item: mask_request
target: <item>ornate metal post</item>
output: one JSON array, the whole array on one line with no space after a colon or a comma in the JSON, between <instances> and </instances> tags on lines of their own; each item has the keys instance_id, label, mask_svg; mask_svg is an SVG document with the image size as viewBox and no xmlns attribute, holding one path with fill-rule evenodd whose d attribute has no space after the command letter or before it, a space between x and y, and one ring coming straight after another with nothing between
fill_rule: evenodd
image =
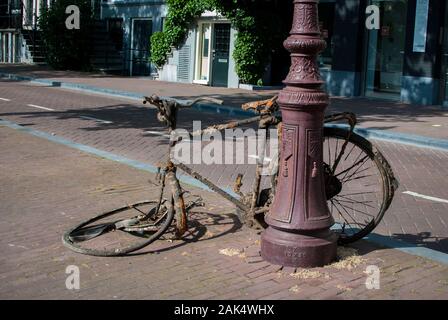
<instances>
[{"instance_id":1,"label":"ornate metal post","mask_svg":"<svg viewBox=\"0 0 448 320\"><path fill-rule=\"evenodd\" d=\"M280 92L278 102L282 111L283 124L281 142L281 154L278 186L273 205L265 220L269 226L262 234L261 247L262 257L269 262L285 266L302 267L312 267L321 266L331 262L336 257L337 237L330 229L334 221L328 209L325 195L324 184L322 147L323 141L323 123L324 111L328 103L328 95L320 88L323 84L316 61L317 56L327 45L320 37L317 6L319 0L294 0L294 15L292 29L289 37L284 43L285 48L291 53L291 65L289 73L285 81L286 87Z\"/></svg>"}]
</instances>

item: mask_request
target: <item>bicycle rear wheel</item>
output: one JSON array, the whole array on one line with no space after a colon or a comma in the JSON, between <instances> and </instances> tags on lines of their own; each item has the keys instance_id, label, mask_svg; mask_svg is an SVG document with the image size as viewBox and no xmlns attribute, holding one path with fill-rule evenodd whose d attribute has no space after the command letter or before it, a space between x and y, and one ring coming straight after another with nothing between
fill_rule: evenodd
<instances>
[{"instance_id":1,"label":"bicycle rear wheel","mask_svg":"<svg viewBox=\"0 0 448 320\"><path fill-rule=\"evenodd\" d=\"M380 152L366 139L352 132L339 128L325 127L323 149L325 180L325 188L329 208L336 222L332 229L339 234L339 244L351 243L362 238L371 232L380 222L385 212L390 206L397 185L390 166Z\"/></svg>"}]
</instances>

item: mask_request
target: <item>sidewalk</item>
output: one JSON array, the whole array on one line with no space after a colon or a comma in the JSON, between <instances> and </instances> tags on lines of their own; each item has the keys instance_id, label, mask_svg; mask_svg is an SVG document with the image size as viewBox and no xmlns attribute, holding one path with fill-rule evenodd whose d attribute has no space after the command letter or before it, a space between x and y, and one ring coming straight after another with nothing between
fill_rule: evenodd
<instances>
[{"instance_id":1,"label":"sidewalk","mask_svg":"<svg viewBox=\"0 0 448 320\"><path fill-rule=\"evenodd\" d=\"M142 250L143 254L117 258L105 258L86 256L71 252L63 246L60 239L63 232L78 222L100 212L140 200L155 197L155 188L147 181L154 178L153 174L85 153L15 130L0 126L0 149L9 151L0 153L0 183L7 188L0 188L0 198L2 219L0 223L0 260L0 299L7 299L201 299L448 299L448 266L434 261L408 254L398 250L381 247L365 241L359 241L350 248L340 248L341 261L326 267L304 270L271 265L259 258L259 234L239 225L229 204L215 194L187 186L192 193L201 195L206 201L206 206L191 215L190 234L180 241L160 241ZM80 268L80 290L66 289L66 268L69 264ZM368 265L378 266L380 271L380 289L367 289L365 272Z\"/></svg>"},{"instance_id":2,"label":"sidewalk","mask_svg":"<svg viewBox=\"0 0 448 320\"><path fill-rule=\"evenodd\" d=\"M274 95L277 91L260 91L256 92L238 89L219 88L190 84L157 81L144 78L112 76L98 74L67 71L55 71L45 67L22 65L0 65L0 75L12 74L18 77L32 77L50 85L58 86L109 95L124 95L137 100L140 96L154 93L163 96L171 96L180 99L190 99L201 96L212 96L224 100L224 105L239 110L240 105L246 101L265 99ZM332 97L328 113L347 111L354 112L358 117L360 129L359 133L372 138L383 139L426 146L431 145L448 149L448 110L438 106L429 106L411 105L398 102L358 97L354 98Z\"/></svg>"}]
</instances>

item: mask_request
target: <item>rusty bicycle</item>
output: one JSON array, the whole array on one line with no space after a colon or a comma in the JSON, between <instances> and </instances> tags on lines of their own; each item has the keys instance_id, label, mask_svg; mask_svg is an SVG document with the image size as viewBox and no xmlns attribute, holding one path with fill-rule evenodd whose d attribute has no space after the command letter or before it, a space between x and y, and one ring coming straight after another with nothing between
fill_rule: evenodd
<instances>
[{"instance_id":1,"label":"rusty bicycle","mask_svg":"<svg viewBox=\"0 0 448 320\"><path fill-rule=\"evenodd\" d=\"M139 250L160 238L171 228L176 238L181 238L188 229L188 214L190 210L204 204L201 197L191 195L181 187L177 175L180 170L196 179L235 205L235 212L242 223L249 227L261 230L266 227L264 216L268 214L276 189L280 151L271 156L267 174L262 175L266 142L261 144L255 169L255 177L250 192L242 193L241 189L243 176L238 173L234 186L234 195L229 193L183 163L174 161L171 156L171 151L183 138L176 137L170 140L166 162L159 167L157 175L158 192L155 200L146 200L106 212L79 224L65 233L62 238L64 245L76 252L98 256L121 256ZM323 149L324 153L323 165L326 197L330 211L336 221L332 228L339 236L339 244L347 244L358 240L369 234L379 223L391 203L398 183L388 162L378 149L369 141L354 132L357 121L355 114L346 112L329 115L325 117ZM277 130L279 139L282 139L282 123L276 96L271 99L247 103L241 107L245 110L253 112L254 116L249 118L211 126L202 130L190 132L189 137L253 124L257 124L259 129L267 131L273 127ZM166 125L170 134L175 133L179 111L204 100L219 104L223 102L213 98L202 98L188 102L154 96L144 97L144 102L157 107L157 119ZM101 236L106 236L113 231L120 231L120 235L131 236L130 244L123 245L121 240L102 241L91 247L81 245ZM114 215L127 213L127 218L110 220ZM340 121L346 122L347 126L331 125ZM262 179L269 181L262 185Z\"/></svg>"}]
</instances>

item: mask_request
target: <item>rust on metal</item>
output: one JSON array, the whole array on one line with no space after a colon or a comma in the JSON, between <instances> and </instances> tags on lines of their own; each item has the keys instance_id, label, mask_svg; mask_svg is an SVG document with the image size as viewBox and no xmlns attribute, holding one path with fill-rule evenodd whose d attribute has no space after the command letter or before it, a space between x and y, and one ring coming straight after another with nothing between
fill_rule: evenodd
<instances>
[{"instance_id":1,"label":"rust on metal","mask_svg":"<svg viewBox=\"0 0 448 320\"><path fill-rule=\"evenodd\" d=\"M294 267L317 267L330 263L336 256L336 248L337 236L329 229L334 223L326 201L323 170L316 170L313 178L314 162L317 168L324 166L322 157L324 111L328 104L328 96L322 89L323 80L320 75L317 60L317 54L325 49L326 43L320 36L318 16L317 0L293 0L294 10L292 28L289 36L284 43L285 48L291 53L291 64L289 72L284 82L286 86L279 94L277 101L282 114L281 166L274 199L270 212L266 217L266 223L270 226L262 233L261 254L266 261L276 264Z\"/></svg>"},{"instance_id":2,"label":"rust on metal","mask_svg":"<svg viewBox=\"0 0 448 320\"><path fill-rule=\"evenodd\" d=\"M243 184L242 185L243 174L238 174L235 180L233 189L235 193L236 193L242 197L241 188Z\"/></svg>"}]
</instances>

